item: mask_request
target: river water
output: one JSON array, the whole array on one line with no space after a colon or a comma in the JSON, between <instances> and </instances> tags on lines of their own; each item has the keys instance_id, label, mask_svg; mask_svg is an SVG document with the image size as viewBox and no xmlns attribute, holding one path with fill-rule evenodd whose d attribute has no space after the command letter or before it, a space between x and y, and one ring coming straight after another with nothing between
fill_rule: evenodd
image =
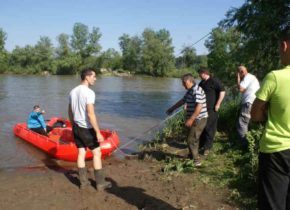
<instances>
[{"instance_id":1,"label":"river water","mask_svg":"<svg viewBox=\"0 0 290 210\"><path fill-rule=\"evenodd\" d=\"M153 127L163 122L166 117L165 110L171 105L181 98L185 92L179 79L142 77L100 77L92 88L96 94L96 111L101 129L107 129L114 130L119 134L121 143L120 146L125 153L135 151L138 143L133 140L145 138L149 130ZM80 83L79 77L75 76L29 76L7 75L0 75L0 168L8 168L32 166L40 165L47 156L43 152L14 136L12 129L17 122L24 122L35 104L39 104L42 108L46 110L45 119L55 116L67 117L68 94L71 89ZM114 155L123 152L117 151Z\"/></svg>"}]
</instances>

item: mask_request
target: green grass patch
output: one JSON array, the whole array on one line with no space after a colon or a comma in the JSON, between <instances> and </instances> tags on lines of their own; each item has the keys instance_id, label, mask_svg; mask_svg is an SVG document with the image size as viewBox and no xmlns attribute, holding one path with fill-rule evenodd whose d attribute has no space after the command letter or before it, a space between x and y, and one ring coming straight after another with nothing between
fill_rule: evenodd
<instances>
[{"instance_id":1,"label":"green grass patch","mask_svg":"<svg viewBox=\"0 0 290 210\"><path fill-rule=\"evenodd\" d=\"M227 201L237 206L241 209L256 209L257 203L257 179L258 157L258 142L263 132L263 125L255 124L250 124L250 130L247 135L249 146L246 150L240 147L235 138L235 128L233 125L236 121L239 103L236 101L230 101L226 104L221 112L221 120L223 125L219 127L220 132L216 136L213 148L207 157L202 156L202 166L197 168L194 165L192 160L186 158L187 152L185 140L187 136L184 126L184 115L181 111L175 118L169 120L163 130L157 135L153 141L140 147L141 151L161 162L163 173L194 173L198 175L201 182L208 185L228 189L231 194Z\"/></svg>"}]
</instances>

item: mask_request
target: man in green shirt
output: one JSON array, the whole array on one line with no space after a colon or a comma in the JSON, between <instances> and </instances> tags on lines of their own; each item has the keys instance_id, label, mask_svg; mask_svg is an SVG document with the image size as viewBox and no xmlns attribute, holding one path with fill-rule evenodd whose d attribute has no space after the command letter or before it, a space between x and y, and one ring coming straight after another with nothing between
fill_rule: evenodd
<instances>
[{"instance_id":1,"label":"man in green shirt","mask_svg":"<svg viewBox=\"0 0 290 210\"><path fill-rule=\"evenodd\" d=\"M282 210L290 209L290 127L290 95L288 91L290 90L290 26L287 26L282 32L280 36L280 55L281 63L285 66L283 69L272 71L266 75L261 87L256 94L256 98L253 104L251 115L252 120L255 121L266 122L265 129L259 145L260 149L259 158L259 183L258 208L263 210L272 209Z\"/></svg>"}]
</instances>

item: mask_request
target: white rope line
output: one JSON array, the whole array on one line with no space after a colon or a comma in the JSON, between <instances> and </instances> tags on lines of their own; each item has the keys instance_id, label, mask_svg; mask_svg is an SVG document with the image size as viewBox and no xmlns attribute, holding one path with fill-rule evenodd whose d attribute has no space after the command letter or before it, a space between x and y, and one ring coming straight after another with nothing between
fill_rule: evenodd
<instances>
[{"instance_id":1,"label":"white rope line","mask_svg":"<svg viewBox=\"0 0 290 210\"><path fill-rule=\"evenodd\" d=\"M119 147L113 142L112 142L114 147L115 145L116 149L113 153L117 151L118 151L124 155L127 156L132 155L127 153L126 153L121 150L121 149L130 144L133 142L134 142L138 139L139 139L145 135L145 134L154 129L157 127L158 127L163 124L170 119L174 117L183 110L182 108L180 109L173 114L169 116L165 119L156 125L148 129L147 131L143 132L142 136L136 137L131 140L128 142Z\"/></svg>"}]
</instances>

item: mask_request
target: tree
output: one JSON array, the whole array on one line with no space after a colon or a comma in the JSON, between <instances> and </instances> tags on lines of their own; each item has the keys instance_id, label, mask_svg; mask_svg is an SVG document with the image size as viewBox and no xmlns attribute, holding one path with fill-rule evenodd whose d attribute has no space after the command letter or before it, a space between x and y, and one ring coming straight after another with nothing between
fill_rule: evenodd
<instances>
[{"instance_id":1,"label":"tree","mask_svg":"<svg viewBox=\"0 0 290 210\"><path fill-rule=\"evenodd\" d=\"M80 67L82 63L82 59L80 55L74 54L69 54L69 55L57 60L56 63L56 74L61 75L68 75L75 74L78 72L79 68Z\"/></svg>"},{"instance_id":2,"label":"tree","mask_svg":"<svg viewBox=\"0 0 290 210\"><path fill-rule=\"evenodd\" d=\"M144 73L155 76L164 76L166 72L172 70L174 67L174 58L173 54L172 39L170 38L170 34L167 30L163 29L156 32L150 29L145 29L142 35L143 39L142 50L142 69Z\"/></svg>"},{"instance_id":3,"label":"tree","mask_svg":"<svg viewBox=\"0 0 290 210\"><path fill-rule=\"evenodd\" d=\"M238 49L241 43L241 36L239 32L234 28L230 28L226 30L220 27L216 27L218 28L213 29L209 38L206 40L205 45L209 50L209 54L207 55L208 59L208 66L210 70L224 82L228 84L234 82L233 77L235 74L238 63L242 63L244 58L238 53Z\"/></svg>"},{"instance_id":4,"label":"tree","mask_svg":"<svg viewBox=\"0 0 290 210\"><path fill-rule=\"evenodd\" d=\"M246 2L239 8L230 9L225 20L221 21L220 26L227 29L234 27L242 34L242 44L238 50L240 55L245 59L245 63L249 66L251 70L261 78L271 69L275 69L279 67L278 50L278 35L281 28L290 23L290 7L289 0L271 0L267 1L257 0L246 0Z\"/></svg>"},{"instance_id":5,"label":"tree","mask_svg":"<svg viewBox=\"0 0 290 210\"><path fill-rule=\"evenodd\" d=\"M7 35L5 31L4 30L0 28L0 73L2 73L8 70L8 54L6 50L5 49L5 43L7 39Z\"/></svg>"},{"instance_id":6,"label":"tree","mask_svg":"<svg viewBox=\"0 0 290 210\"><path fill-rule=\"evenodd\" d=\"M99 41L101 37L101 34L99 28L93 28L92 33L89 33L89 27L81 23L76 23L73 28L73 34L71 37L71 45L75 52L75 53L79 54L82 58L86 58L90 56L95 55L100 52L101 48Z\"/></svg>"},{"instance_id":7,"label":"tree","mask_svg":"<svg viewBox=\"0 0 290 210\"><path fill-rule=\"evenodd\" d=\"M5 43L7 39L7 34L1 27L0 29L0 52L3 52L5 49Z\"/></svg>"},{"instance_id":8,"label":"tree","mask_svg":"<svg viewBox=\"0 0 290 210\"><path fill-rule=\"evenodd\" d=\"M114 70L119 69L122 67L122 63L121 56L115 49L111 48L110 48L104 52L99 56L98 61L98 65L96 65L100 68L105 68Z\"/></svg>"},{"instance_id":9,"label":"tree","mask_svg":"<svg viewBox=\"0 0 290 210\"><path fill-rule=\"evenodd\" d=\"M130 38L130 36L126 34L123 34L119 39L119 44L122 52L122 56L123 68L132 72L140 72L141 70L140 65L141 67L141 50L142 40L137 36Z\"/></svg>"},{"instance_id":10,"label":"tree","mask_svg":"<svg viewBox=\"0 0 290 210\"><path fill-rule=\"evenodd\" d=\"M101 45L99 43L100 39L102 35L99 28L93 27L93 29L91 33L89 35L89 39L87 47L86 46L87 55L97 55L101 50Z\"/></svg>"},{"instance_id":11,"label":"tree","mask_svg":"<svg viewBox=\"0 0 290 210\"><path fill-rule=\"evenodd\" d=\"M75 23L74 27L73 28L73 34L71 37L71 45L74 50L78 55L79 53L82 57L86 57L86 52L85 52L87 45L87 44L89 37L89 31L88 26L85 25L81 23Z\"/></svg>"},{"instance_id":12,"label":"tree","mask_svg":"<svg viewBox=\"0 0 290 210\"><path fill-rule=\"evenodd\" d=\"M61 34L57 37L57 40L59 44L58 48L56 48L56 53L58 58L63 58L69 55L70 53L71 55L71 50L69 44L69 35L63 33Z\"/></svg>"},{"instance_id":13,"label":"tree","mask_svg":"<svg viewBox=\"0 0 290 210\"><path fill-rule=\"evenodd\" d=\"M208 67L208 59L207 55L197 55L197 56L196 58L193 67L194 65L194 69L198 70L199 69L202 67Z\"/></svg>"},{"instance_id":14,"label":"tree","mask_svg":"<svg viewBox=\"0 0 290 210\"><path fill-rule=\"evenodd\" d=\"M181 49L182 58L181 56L183 66L182 64L183 69L184 67L186 68L193 67L194 64L196 59L196 51L194 47L190 46L184 46L182 50Z\"/></svg>"},{"instance_id":15,"label":"tree","mask_svg":"<svg viewBox=\"0 0 290 210\"><path fill-rule=\"evenodd\" d=\"M51 41L49 37L43 36L42 36L35 46L34 48L35 54L35 59L36 59L35 63L38 67L38 71L48 71L52 72L54 71L53 62L53 55L54 49Z\"/></svg>"}]
</instances>

